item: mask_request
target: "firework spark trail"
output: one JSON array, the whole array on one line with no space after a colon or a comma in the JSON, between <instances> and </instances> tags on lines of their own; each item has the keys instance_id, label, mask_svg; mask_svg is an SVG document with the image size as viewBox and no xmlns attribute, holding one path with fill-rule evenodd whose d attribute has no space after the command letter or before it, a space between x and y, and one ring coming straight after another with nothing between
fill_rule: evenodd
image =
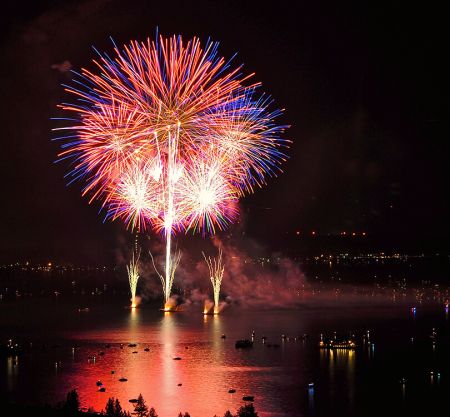
<instances>
[{"instance_id":1,"label":"firework spark trail","mask_svg":"<svg viewBox=\"0 0 450 417\"><path fill-rule=\"evenodd\" d=\"M96 67L95 72L84 69L75 74L72 85L66 85L65 90L77 99L74 103L63 103L58 107L77 116L65 119L69 125L53 129L62 132L63 148L58 160L71 159L72 169L66 176L70 182L80 180L85 183L82 194L89 197L89 202L98 200L106 213L105 219L122 219L128 228L139 231L150 229L162 234L166 242L165 273L162 280L165 302L169 301L178 255L172 260L173 234L190 231L211 234L224 229L238 217L237 200L264 185L267 177L281 172L280 164L286 159L283 150L290 142L281 138L286 126L277 125L274 120L281 114L282 110L270 110L273 101L266 96L257 94L259 83L245 85L253 74L242 76L240 65L232 69L231 62L218 55L218 42L207 42L204 49L197 37L184 43L180 35L165 38L161 36L154 41L139 42L133 41L121 48L114 45L115 57L97 51L98 59L93 61Z\"/></svg>"},{"instance_id":2,"label":"firework spark trail","mask_svg":"<svg viewBox=\"0 0 450 417\"><path fill-rule=\"evenodd\" d=\"M132 257L130 261L129 265L127 265L127 270L130 288L131 294L131 307L134 308L137 306L136 301L136 293L137 285L139 277L139 265L140 251L133 251Z\"/></svg>"},{"instance_id":3,"label":"firework spark trail","mask_svg":"<svg viewBox=\"0 0 450 417\"><path fill-rule=\"evenodd\" d=\"M165 271L166 275L162 275L156 265L154 259L153 255L150 250L149 254L151 258L154 270L160 279L162 285L165 304L164 305L164 309L170 310L173 303L171 301L171 296L170 291L172 287L175 275L175 272L179 264L181 257L181 251L176 252L173 259L170 264L170 269Z\"/></svg>"},{"instance_id":4,"label":"firework spark trail","mask_svg":"<svg viewBox=\"0 0 450 417\"><path fill-rule=\"evenodd\" d=\"M214 301L214 314L219 314L219 304L220 290L223 277L224 273L224 264L222 258L222 250L223 249L219 248L219 252L216 258L207 257L203 252L203 256L208 266L211 281L213 289ZM204 311L205 314L209 312Z\"/></svg>"}]
</instances>

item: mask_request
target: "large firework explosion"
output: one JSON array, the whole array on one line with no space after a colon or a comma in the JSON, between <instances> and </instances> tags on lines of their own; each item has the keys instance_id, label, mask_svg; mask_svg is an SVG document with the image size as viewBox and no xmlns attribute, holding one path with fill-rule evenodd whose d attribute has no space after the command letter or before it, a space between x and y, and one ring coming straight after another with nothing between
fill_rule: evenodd
<instances>
[{"instance_id":1,"label":"large firework explosion","mask_svg":"<svg viewBox=\"0 0 450 417\"><path fill-rule=\"evenodd\" d=\"M158 35L155 41L133 42L120 48L114 45L114 56L97 52L98 58L94 60L95 70L82 69L80 73L75 72L71 85L65 85L65 90L77 99L72 104L64 103L59 107L72 114L67 125L54 130L67 131L59 158L72 160L72 167L67 176L70 182L79 180L85 183L82 194L88 196L89 202L99 200L108 220L121 218L129 229L141 232L151 229L162 234L166 242L165 275L160 275L167 307L176 266L171 261L172 236L178 233L191 231L207 235L222 230L238 216L238 198L265 184L265 178L280 173L280 164L286 159L282 149L290 142L280 137L286 127L275 124L275 119L281 114L281 110L271 110L272 99L258 93L259 83L248 82L252 75L242 75L240 66L233 68L231 62L218 55L218 43L208 41L203 48L197 37L184 43L180 35L164 38Z\"/></svg>"}]
</instances>

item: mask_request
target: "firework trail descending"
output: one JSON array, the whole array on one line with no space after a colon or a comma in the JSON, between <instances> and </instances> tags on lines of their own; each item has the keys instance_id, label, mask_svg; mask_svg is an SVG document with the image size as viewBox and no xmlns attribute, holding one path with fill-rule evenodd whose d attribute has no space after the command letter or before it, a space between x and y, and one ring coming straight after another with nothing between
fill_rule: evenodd
<instances>
[{"instance_id":1,"label":"firework trail descending","mask_svg":"<svg viewBox=\"0 0 450 417\"><path fill-rule=\"evenodd\" d=\"M130 261L129 265L127 265L127 270L130 287L131 295L131 308L137 308L136 297L136 293L137 285L139 277L139 264L140 252L133 251L132 257Z\"/></svg>"},{"instance_id":2,"label":"firework trail descending","mask_svg":"<svg viewBox=\"0 0 450 417\"><path fill-rule=\"evenodd\" d=\"M213 314L219 314L219 302L220 290L223 277L224 273L224 264L222 260L222 251L220 247L219 250L218 257L214 258L208 257L203 253L204 258L209 270L211 283L212 283L214 299L214 305ZM206 303L205 305L204 315L210 313L206 308Z\"/></svg>"},{"instance_id":3,"label":"firework trail descending","mask_svg":"<svg viewBox=\"0 0 450 417\"><path fill-rule=\"evenodd\" d=\"M69 183L79 180L85 183L82 194L89 197L89 203L97 199L109 220L122 219L129 229L140 232L151 230L162 234L166 243L164 275L158 273L162 283L166 307L169 301L179 254L172 259L173 236L190 231L204 235L223 230L238 217L238 199L264 185L267 177L276 176L285 157L283 150L290 142L280 137L287 126L276 125L275 119L282 114L282 110L271 110L272 100L263 94L258 94L259 83L247 83L252 74L243 77L240 65L233 69L231 62L218 55L218 43L208 41L203 48L197 37L184 43L181 36L157 37L155 41L132 42L120 48L114 44L114 56L97 52L96 71L84 69L74 75L71 86L65 85L65 91L76 98L75 103L62 103L59 108L71 113L71 118L64 119L69 125L53 129L64 133L58 138L64 141L58 160L70 159L73 167L67 175Z\"/></svg>"}]
</instances>

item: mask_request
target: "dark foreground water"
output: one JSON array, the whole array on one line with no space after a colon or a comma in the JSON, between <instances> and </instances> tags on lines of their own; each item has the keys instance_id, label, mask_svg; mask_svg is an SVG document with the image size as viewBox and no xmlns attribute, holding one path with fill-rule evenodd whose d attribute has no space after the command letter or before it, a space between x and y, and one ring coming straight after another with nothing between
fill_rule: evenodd
<instances>
[{"instance_id":1,"label":"dark foreground water","mask_svg":"<svg viewBox=\"0 0 450 417\"><path fill-rule=\"evenodd\" d=\"M163 314L154 306L146 306L133 311L114 305L93 305L89 312L79 313L76 306L57 301L24 301L0 305L0 336L3 341L9 337L33 343L19 358L0 358L0 393L16 401L54 404L62 400L70 389L77 388L83 406L102 411L109 396L118 397L124 407L131 411L133 406L127 401L141 393L149 404L155 407L160 417L176 417L180 411L189 411L192 417L222 416L227 409L234 411L243 404L242 395L253 395L255 407L261 416L322 416L411 415L430 415L447 403L450 394L449 337L449 323L443 306L418 306L415 317L410 310L411 304L348 305L342 302L322 307L305 306L295 310L259 311L230 307L220 316L202 316L197 308L174 314ZM350 331L354 332L359 345L355 351L322 351L317 348L320 332L331 335L335 331L344 336ZM234 341L244 337L249 338L255 330L255 346L248 350L235 350ZM280 348L268 347L260 340L263 335L268 338L267 342L280 344ZM362 335L370 329L370 343L362 344ZM106 392L97 392L96 380L103 381ZM305 333L310 337L305 341L294 339ZM430 336L434 327L436 332L436 343ZM282 341L281 334L286 334L290 340ZM236 394L227 393L230 388L236 389ZM120 377L128 378L128 382L119 382ZM136 343L138 347L128 347L128 343ZM308 389L308 383L314 383L314 389Z\"/></svg>"}]
</instances>

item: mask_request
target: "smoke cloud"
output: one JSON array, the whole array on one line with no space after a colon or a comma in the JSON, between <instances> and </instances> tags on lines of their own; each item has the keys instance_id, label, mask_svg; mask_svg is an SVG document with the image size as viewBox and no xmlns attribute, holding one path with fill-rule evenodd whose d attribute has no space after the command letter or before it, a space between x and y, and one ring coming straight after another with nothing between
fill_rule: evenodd
<instances>
[{"instance_id":1,"label":"smoke cloud","mask_svg":"<svg viewBox=\"0 0 450 417\"><path fill-rule=\"evenodd\" d=\"M212 307L212 289L207 266L202 256L202 250L208 256L217 256L219 246L222 248L225 270L221 290L221 310L230 304L238 304L242 306L263 308L292 307L300 302L307 287L305 276L295 262L277 253L266 254L265 249L250 239L245 238L221 240L215 237L210 240L203 241L203 248L184 247L180 249L182 255L180 264L177 269L173 288L174 298L179 303L183 303L185 309L192 305ZM160 280L155 270L155 265L160 273L164 273L165 246L162 240L153 239L143 242L140 261L140 279L138 292L144 301L162 299L162 289ZM128 257L123 255L123 250L117 261L125 262ZM149 254L149 250L154 258L154 266Z\"/></svg>"},{"instance_id":2,"label":"smoke cloud","mask_svg":"<svg viewBox=\"0 0 450 417\"><path fill-rule=\"evenodd\" d=\"M390 292L382 293L376 292L373 287L365 285L352 285L334 282L323 283L307 277L300 264L278 252L270 252L254 240L239 234L238 237L228 236L221 239L214 237L210 239L190 238L177 239L179 244L184 246L173 250L182 252L181 261L176 271L171 301L174 306L182 304L184 309L211 310L213 306L213 292L208 269L201 252L212 257L217 256L219 248L223 249L224 275L221 288L219 311L231 305L238 305L244 308L266 309L325 306L334 307L341 303L359 305L386 303ZM163 239L153 238L140 241L141 254L139 270L140 276L137 292L143 302L162 302L163 297L162 286L154 265L160 273L164 274L165 246ZM130 260L133 244L122 244L123 249L117 251L117 263L124 265ZM153 264L149 252L154 256Z\"/></svg>"}]
</instances>

